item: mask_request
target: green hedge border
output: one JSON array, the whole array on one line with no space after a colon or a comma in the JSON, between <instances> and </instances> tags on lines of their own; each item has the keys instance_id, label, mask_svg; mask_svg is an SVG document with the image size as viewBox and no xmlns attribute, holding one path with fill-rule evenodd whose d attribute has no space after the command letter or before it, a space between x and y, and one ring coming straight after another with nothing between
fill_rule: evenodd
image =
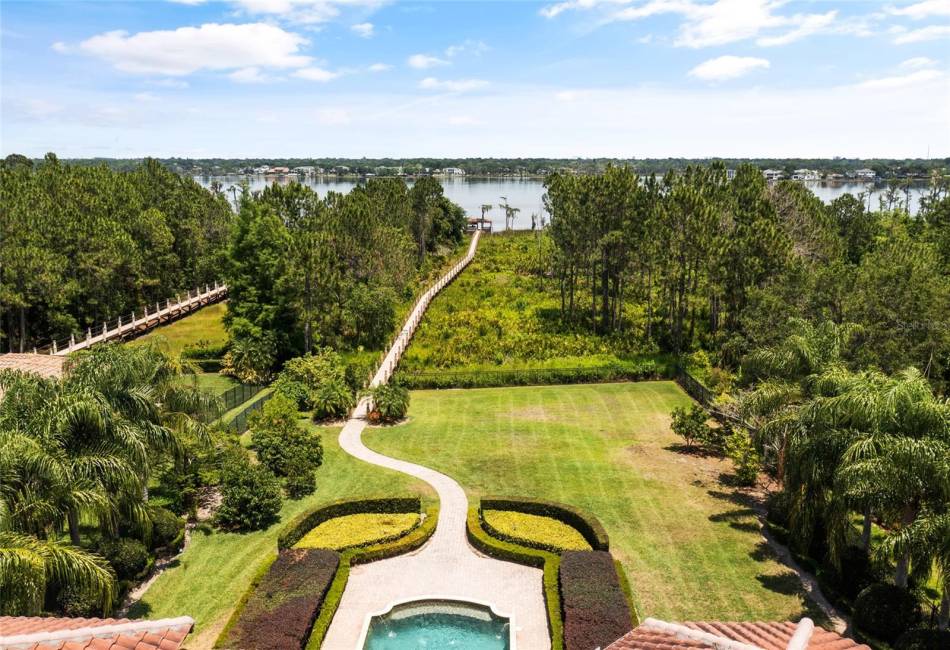
<instances>
[{"instance_id":1,"label":"green hedge border","mask_svg":"<svg viewBox=\"0 0 950 650\"><path fill-rule=\"evenodd\" d=\"M563 650L563 621L558 579L560 556L554 553L529 547L495 538L483 528L479 506L469 507L466 527L468 540L474 548L490 557L543 569L543 591L547 613L548 626L552 650Z\"/></svg>"},{"instance_id":2,"label":"green hedge border","mask_svg":"<svg viewBox=\"0 0 950 650\"><path fill-rule=\"evenodd\" d=\"M552 518L572 527L581 534L593 550L609 551L609 538L602 524L592 515L570 505L534 498L516 498L492 496L480 499L479 515L483 527L494 537L510 542L557 553L561 550L528 540L514 538L499 531L484 520L483 510L495 510L510 511Z\"/></svg>"},{"instance_id":3,"label":"green hedge border","mask_svg":"<svg viewBox=\"0 0 950 650\"><path fill-rule=\"evenodd\" d=\"M306 647L307 650L319 650L341 601L348 579L351 566L367 563L415 551L428 541L435 531L438 520L438 505L431 505L425 509L422 523L418 526L395 541L374 543L370 545L354 548L342 552L337 573L324 599L323 604L311 631L311 635Z\"/></svg>"},{"instance_id":4,"label":"green hedge border","mask_svg":"<svg viewBox=\"0 0 950 650\"><path fill-rule=\"evenodd\" d=\"M328 520L345 515L374 513L387 514L422 512L421 499L417 497L386 497L336 501L300 514L288 523L278 535L277 545L280 550L292 547L312 529ZM366 546L383 543L392 539L377 540Z\"/></svg>"},{"instance_id":5,"label":"green hedge border","mask_svg":"<svg viewBox=\"0 0 950 650\"><path fill-rule=\"evenodd\" d=\"M470 388L587 383L598 383L668 379L673 378L674 374L669 365L662 361L647 360L579 368L534 368L487 370L470 370L426 372L398 371L395 376L400 384L412 390L431 389Z\"/></svg>"}]
</instances>

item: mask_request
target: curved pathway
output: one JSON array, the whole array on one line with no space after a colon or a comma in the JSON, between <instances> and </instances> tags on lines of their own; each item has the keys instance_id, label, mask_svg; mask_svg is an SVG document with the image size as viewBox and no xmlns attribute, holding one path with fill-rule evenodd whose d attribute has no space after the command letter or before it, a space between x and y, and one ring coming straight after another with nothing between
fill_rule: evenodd
<instances>
[{"instance_id":1,"label":"curved pathway","mask_svg":"<svg viewBox=\"0 0 950 650\"><path fill-rule=\"evenodd\" d=\"M352 568L343 597L323 645L328 650L357 650L367 617L387 610L395 602L434 597L467 600L491 605L497 613L511 618L516 632L516 647L522 650L539 650L550 647L541 570L482 556L469 545L466 536L467 498L461 486L451 478L432 469L383 455L366 447L361 439L369 403L365 398L358 405L340 433L339 443L346 452L364 461L411 475L428 483L438 494L440 502L439 521L433 537L416 552ZM373 387L388 381L431 299L459 273L474 256L480 233L476 232L465 258L421 297L371 383Z\"/></svg>"}]
</instances>

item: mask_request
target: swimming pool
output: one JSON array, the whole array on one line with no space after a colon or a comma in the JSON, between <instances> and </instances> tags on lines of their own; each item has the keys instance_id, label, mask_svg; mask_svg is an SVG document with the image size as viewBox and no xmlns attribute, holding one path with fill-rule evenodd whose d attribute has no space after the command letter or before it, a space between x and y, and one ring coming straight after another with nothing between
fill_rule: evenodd
<instances>
[{"instance_id":1,"label":"swimming pool","mask_svg":"<svg viewBox=\"0 0 950 650\"><path fill-rule=\"evenodd\" d=\"M469 602L441 599L427 599L398 604L385 613L371 617L365 639L363 650L414 650L444 648L455 648L467 650L512 650L510 618L496 615L489 606Z\"/></svg>"}]
</instances>

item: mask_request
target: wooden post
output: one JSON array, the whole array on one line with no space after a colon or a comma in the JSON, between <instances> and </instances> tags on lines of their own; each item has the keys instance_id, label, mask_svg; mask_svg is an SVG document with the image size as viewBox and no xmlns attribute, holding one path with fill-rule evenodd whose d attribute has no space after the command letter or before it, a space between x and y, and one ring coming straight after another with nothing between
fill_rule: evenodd
<instances>
[{"instance_id":1,"label":"wooden post","mask_svg":"<svg viewBox=\"0 0 950 650\"><path fill-rule=\"evenodd\" d=\"M86 339L88 342L91 338L91 327L88 327L87 330Z\"/></svg>"},{"instance_id":2,"label":"wooden post","mask_svg":"<svg viewBox=\"0 0 950 650\"><path fill-rule=\"evenodd\" d=\"M54 340L53 339L52 346L52 353L50 354L54 354L58 351L57 348L57 342Z\"/></svg>"},{"instance_id":3,"label":"wooden post","mask_svg":"<svg viewBox=\"0 0 950 650\"><path fill-rule=\"evenodd\" d=\"M75 344L75 339L73 334L70 335L69 350L71 351L73 347Z\"/></svg>"}]
</instances>

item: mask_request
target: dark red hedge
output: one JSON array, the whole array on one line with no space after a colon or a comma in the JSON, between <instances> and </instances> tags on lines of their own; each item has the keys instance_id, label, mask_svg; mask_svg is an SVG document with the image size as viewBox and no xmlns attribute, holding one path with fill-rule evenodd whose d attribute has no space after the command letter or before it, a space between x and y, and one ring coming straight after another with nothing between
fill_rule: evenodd
<instances>
[{"instance_id":1,"label":"dark red hedge","mask_svg":"<svg viewBox=\"0 0 950 650\"><path fill-rule=\"evenodd\" d=\"M251 595L229 635L227 646L249 650L285 650L302 648L307 644L314 621L339 565L340 557L337 552L323 549L287 549L281 551L265 576Z\"/></svg>"},{"instance_id":2,"label":"dark red hedge","mask_svg":"<svg viewBox=\"0 0 950 650\"><path fill-rule=\"evenodd\" d=\"M632 619L627 600L619 581L611 554L605 551L567 551L562 554L559 571L559 582L564 622L564 634L565 650L593 650L607 646L632 629Z\"/></svg>"}]
</instances>

